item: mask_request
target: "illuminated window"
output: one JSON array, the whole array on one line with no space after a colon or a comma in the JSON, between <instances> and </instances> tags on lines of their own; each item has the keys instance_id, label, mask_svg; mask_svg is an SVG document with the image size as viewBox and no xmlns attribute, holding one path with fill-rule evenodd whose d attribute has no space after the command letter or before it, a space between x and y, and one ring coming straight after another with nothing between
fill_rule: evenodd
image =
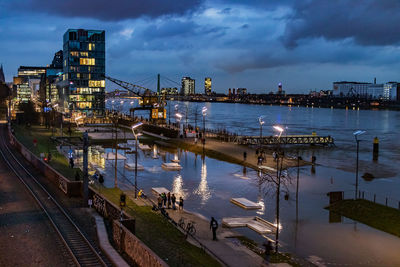
<instances>
[{"instance_id":1,"label":"illuminated window","mask_svg":"<svg viewBox=\"0 0 400 267\"><path fill-rule=\"evenodd\" d=\"M79 56L79 53L76 51L71 51L70 54L71 56L75 56L75 57Z\"/></svg>"},{"instance_id":2,"label":"illuminated window","mask_svg":"<svg viewBox=\"0 0 400 267\"><path fill-rule=\"evenodd\" d=\"M80 65L95 65L95 59L93 58L80 58Z\"/></svg>"},{"instance_id":3,"label":"illuminated window","mask_svg":"<svg viewBox=\"0 0 400 267\"><path fill-rule=\"evenodd\" d=\"M89 80L89 87L105 87L105 80L97 81L93 80Z\"/></svg>"},{"instance_id":4,"label":"illuminated window","mask_svg":"<svg viewBox=\"0 0 400 267\"><path fill-rule=\"evenodd\" d=\"M95 50L95 44L89 43L88 45L88 49L89 51L94 50Z\"/></svg>"},{"instance_id":5,"label":"illuminated window","mask_svg":"<svg viewBox=\"0 0 400 267\"><path fill-rule=\"evenodd\" d=\"M80 56L87 57L88 57L88 52L80 52Z\"/></svg>"}]
</instances>

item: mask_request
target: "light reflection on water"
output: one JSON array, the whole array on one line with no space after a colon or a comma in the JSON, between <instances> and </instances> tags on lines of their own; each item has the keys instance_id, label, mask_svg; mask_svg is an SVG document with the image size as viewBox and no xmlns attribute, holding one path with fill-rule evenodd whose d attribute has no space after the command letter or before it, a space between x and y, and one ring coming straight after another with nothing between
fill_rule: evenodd
<instances>
[{"instance_id":1,"label":"light reflection on water","mask_svg":"<svg viewBox=\"0 0 400 267\"><path fill-rule=\"evenodd\" d=\"M268 135L268 124L280 122L288 127L288 134L309 134L315 130L321 135L333 135L337 147L328 149L320 148L300 150L300 155L305 159L309 159L312 155L316 155L318 165L314 167L309 166L301 167L298 210L295 201L295 186L289 186L289 200L281 199L281 239L282 249L293 252L302 257L318 256L325 262L334 262L355 265L367 262L371 265L380 266L400 266L400 242L398 238L350 220L343 220L343 223L329 223L329 212L323 208L330 202L325 194L331 191L354 191L354 173L355 145L352 133L355 129L368 130L360 147L360 160L369 165L376 165L372 161L372 138L378 136L380 140L380 153L379 164L386 164L393 174L386 179L377 179L370 182L360 179L360 188L382 195L397 197L399 182L400 165L392 163L400 158L400 139L397 135L400 130L400 112L390 111L380 111L346 110L292 107L263 106L216 103L207 103L208 115L206 122L207 127L224 127L234 132L250 134L258 134L259 130L257 119L260 115L266 115L266 125L262 132ZM185 194L185 208L201 214L207 217L213 216L217 218L240 216L259 216L274 223L275 215L275 201L274 188L259 184L259 178L257 172L236 165L207 158L203 161L192 153L178 150L177 154L180 158L183 169L179 172L167 172L161 169L161 162L174 159L174 153L167 152L157 159L141 156L140 163L147 169L139 173L138 184L148 192L154 187L162 186L175 191L175 189ZM263 210L251 211L243 210L228 202L233 197L244 197L263 205ZM260 242L262 238L249 229L236 230ZM109 177L108 186L113 186L113 173ZM338 168L344 165L350 166L346 172ZM128 177L132 179L132 172L126 172ZM189 106L199 104L190 102Z\"/></svg>"}]
</instances>

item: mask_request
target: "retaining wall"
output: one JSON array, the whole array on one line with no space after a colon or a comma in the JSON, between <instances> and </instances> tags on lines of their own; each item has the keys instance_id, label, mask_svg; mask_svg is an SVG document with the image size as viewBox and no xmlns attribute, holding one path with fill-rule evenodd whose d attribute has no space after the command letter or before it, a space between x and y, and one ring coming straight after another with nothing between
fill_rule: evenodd
<instances>
[{"instance_id":1,"label":"retaining wall","mask_svg":"<svg viewBox=\"0 0 400 267\"><path fill-rule=\"evenodd\" d=\"M68 196L82 196L82 181L71 181L66 178L50 166L35 155L28 149L18 141L14 135L13 136L9 130L10 143L22 154L25 159L29 162L36 168L49 180L54 184Z\"/></svg>"}]
</instances>

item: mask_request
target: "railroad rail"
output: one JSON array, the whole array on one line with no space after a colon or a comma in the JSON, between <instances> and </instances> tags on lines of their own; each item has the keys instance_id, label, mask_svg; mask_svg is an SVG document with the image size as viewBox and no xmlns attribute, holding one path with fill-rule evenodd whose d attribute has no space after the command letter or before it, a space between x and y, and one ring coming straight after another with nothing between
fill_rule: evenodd
<instances>
[{"instance_id":1,"label":"railroad rail","mask_svg":"<svg viewBox=\"0 0 400 267\"><path fill-rule=\"evenodd\" d=\"M112 266L108 259L102 257L102 254L97 250L94 247L69 215L44 187L39 182L31 173L20 161L7 145L5 138L7 136L5 126L0 126L2 137L0 143L0 153L6 163L19 179L26 187L40 207L44 212L71 256L73 262L69 263L78 266Z\"/></svg>"},{"instance_id":2,"label":"railroad rail","mask_svg":"<svg viewBox=\"0 0 400 267\"><path fill-rule=\"evenodd\" d=\"M236 136L231 140L235 143L247 145L267 145L286 144L295 145L299 144L322 145L334 145L334 139L330 136L303 135L289 135L287 136L262 136L264 137L256 136Z\"/></svg>"}]
</instances>

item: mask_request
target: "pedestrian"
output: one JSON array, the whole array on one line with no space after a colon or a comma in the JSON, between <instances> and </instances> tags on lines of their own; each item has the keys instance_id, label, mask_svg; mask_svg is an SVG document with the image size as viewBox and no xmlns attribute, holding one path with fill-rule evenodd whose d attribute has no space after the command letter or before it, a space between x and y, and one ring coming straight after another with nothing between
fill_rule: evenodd
<instances>
[{"instance_id":1,"label":"pedestrian","mask_svg":"<svg viewBox=\"0 0 400 267\"><path fill-rule=\"evenodd\" d=\"M176 197L173 193L171 197L171 198L173 210L176 210L176 206L175 205L176 201Z\"/></svg>"},{"instance_id":2,"label":"pedestrian","mask_svg":"<svg viewBox=\"0 0 400 267\"><path fill-rule=\"evenodd\" d=\"M262 163L262 157L260 154L258 157L258 163L256 164L261 165Z\"/></svg>"},{"instance_id":3,"label":"pedestrian","mask_svg":"<svg viewBox=\"0 0 400 267\"><path fill-rule=\"evenodd\" d=\"M247 157L247 153L245 150L243 153L243 158L245 162Z\"/></svg>"},{"instance_id":4,"label":"pedestrian","mask_svg":"<svg viewBox=\"0 0 400 267\"><path fill-rule=\"evenodd\" d=\"M265 246L264 257L264 263L265 265L269 265L271 253L272 249L273 250L271 241L267 240L269 241L266 240L263 244L264 248Z\"/></svg>"},{"instance_id":5,"label":"pedestrian","mask_svg":"<svg viewBox=\"0 0 400 267\"><path fill-rule=\"evenodd\" d=\"M171 205L171 196L170 192L168 192L167 197L167 208L170 209Z\"/></svg>"},{"instance_id":6,"label":"pedestrian","mask_svg":"<svg viewBox=\"0 0 400 267\"><path fill-rule=\"evenodd\" d=\"M167 198L165 193L164 191L161 195L163 204L163 207L166 208L166 206Z\"/></svg>"},{"instance_id":7,"label":"pedestrian","mask_svg":"<svg viewBox=\"0 0 400 267\"><path fill-rule=\"evenodd\" d=\"M182 197L182 195L179 199L179 210L183 210L184 201Z\"/></svg>"},{"instance_id":8,"label":"pedestrian","mask_svg":"<svg viewBox=\"0 0 400 267\"><path fill-rule=\"evenodd\" d=\"M70 158L69 163L71 168L73 169L74 167L74 162L73 158Z\"/></svg>"},{"instance_id":9,"label":"pedestrian","mask_svg":"<svg viewBox=\"0 0 400 267\"><path fill-rule=\"evenodd\" d=\"M274 151L272 154L274 161L278 160L277 159L277 153Z\"/></svg>"},{"instance_id":10,"label":"pedestrian","mask_svg":"<svg viewBox=\"0 0 400 267\"><path fill-rule=\"evenodd\" d=\"M211 217L210 228L211 229L212 229L213 236L213 240L217 240L216 235L216 231L218 227L218 222L213 218L215 217Z\"/></svg>"},{"instance_id":11,"label":"pedestrian","mask_svg":"<svg viewBox=\"0 0 400 267\"><path fill-rule=\"evenodd\" d=\"M160 193L157 199L158 201L158 209L161 209L162 205L162 198Z\"/></svg>"}]
</instances>

